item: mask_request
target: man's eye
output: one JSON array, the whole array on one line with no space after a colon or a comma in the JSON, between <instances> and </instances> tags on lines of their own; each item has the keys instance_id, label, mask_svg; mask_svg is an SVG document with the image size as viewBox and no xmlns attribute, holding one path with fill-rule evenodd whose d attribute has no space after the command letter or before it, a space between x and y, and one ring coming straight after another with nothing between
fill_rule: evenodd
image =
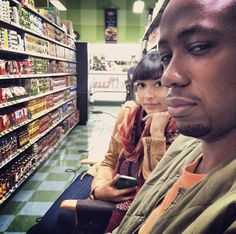
<instances>
[{"instance_id":1,"label":"man's eye","mask_svg":"<svg viewBox=\"0 0 236 234\"><path fill-rule=\"evenodd\" d=\"M159 57L161 57L161 62L163 65L164 66L168 64L169 64L170 61L172 56L170 55L172 54L163 54Z\"/></svg>"},{"instance_id":2,"label":"man's eye","mask_svg":"<svg viewBox=\"0 0 236 234\"><path fill-rule=\"evenodd\" d=\"M159 81L158 82L157 81L155 85L157 86L155 87L159 87L162 86L160 81Z\"/></svg>"},{"instance_id":3,"label":"man's eye","mask_svg":"<svg viewBox=\"0 0 236 234\"><path fill-rule=\"evenodd\" d=\"M189 51L194 54L199 55L207 52L211 49L212 45L208 43L195 43L191 44L188 48Z\"/></svg>"}]
</instances>

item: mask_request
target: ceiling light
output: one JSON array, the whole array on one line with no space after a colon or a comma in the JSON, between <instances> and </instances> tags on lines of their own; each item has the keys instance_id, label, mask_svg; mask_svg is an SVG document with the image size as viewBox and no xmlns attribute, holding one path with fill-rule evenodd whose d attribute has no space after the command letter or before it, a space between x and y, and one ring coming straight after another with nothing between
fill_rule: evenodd
<instances>
[{"instance_id":1,"label":"ceiling light","mask_svg":"<svg viewBox=\"0 0 236 234\"><path fill-rule=\"evenodd\" d=\"M144 2L142 0L138 0L134 2L133 7L133 12L136 13L142 13L144 9Z\"/></svg>"},{"instance_id":2,"label":"ceiling light","mask_svg":"<svg viewBox=\"0 0 236 234\"><path fill-rule=\"evenodd\" d=\"M50 3L56 7L58 9L56 10L62 11L66 11L67 9L66 8L60 1L56 0L50 0Z\"/></svg>"}]
</instances>

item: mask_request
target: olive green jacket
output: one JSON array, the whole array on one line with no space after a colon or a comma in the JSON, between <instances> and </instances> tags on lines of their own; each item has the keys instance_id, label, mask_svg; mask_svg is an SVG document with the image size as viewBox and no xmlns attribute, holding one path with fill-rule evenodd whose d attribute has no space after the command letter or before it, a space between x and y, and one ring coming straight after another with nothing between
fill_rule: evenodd
<instances>
[{"instance_id":1,"label":"olive green jacket","mask_svg":"<svg viewBox=\"0 0 236 234\"><path fill-rule=\"evenodd\" d=\"M157 221L150 233L161 234L209 234L236 233L236 154L234 159L230 161L226 161L219 165L208 174L205 177L202 181L188 190L181 189L178 195L168 208ZM140 191L119 227L112 233L119 234L126 234L137 233L144 221L155 207L160 203L167 192L177 179L184 165L189 164L201 154L201 143L195 139L183 136L179 136L168 150Z\"/></svg>"}]
</instances>

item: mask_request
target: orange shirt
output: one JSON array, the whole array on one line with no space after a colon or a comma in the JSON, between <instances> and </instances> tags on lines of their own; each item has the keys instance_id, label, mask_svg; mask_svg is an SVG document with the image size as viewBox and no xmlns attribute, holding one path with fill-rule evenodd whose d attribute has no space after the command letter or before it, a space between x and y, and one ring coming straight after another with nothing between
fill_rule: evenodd
<instances>
[{"instance_id":1,"label":"orange shirt","mask_svg":"<svg viewBox=\"0 0 236 234\"><path fill-rule=\"evenodd\" d=\"M182 175L179 178L167 193L161 204L153 210L145 222L141 227L138 233L141 234L146 234L150 231L161 215L169 206L178 194L180 188L190 189L193 186L201 181L205 175L206 174L198 174L194 173L195 170L200 162L202 158L202 154L191 164L187 166L183 169Z\"/></svg>"}]
</instances>

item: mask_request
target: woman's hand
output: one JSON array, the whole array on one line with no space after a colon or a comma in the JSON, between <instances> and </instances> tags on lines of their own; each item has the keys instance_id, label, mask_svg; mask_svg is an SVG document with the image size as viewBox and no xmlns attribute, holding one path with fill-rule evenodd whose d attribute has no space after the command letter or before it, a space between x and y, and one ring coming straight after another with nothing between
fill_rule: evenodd
<instances>
[{"instance_id":1,"label":"woman's hand","mask_svg":"<svg viewBox=\"0 0 236 234\"><path fill-rule=\"evenodd\" d=\"M165 130L168 124L170 119L170 115L169 112L165 111L167 112L157 112L151 113L147 115L143 118L143 122L144 120L147 126L150 125L150 133L152 137L159 138L163 138L165 134Z\"/></svg>"},{"instance_id":2,"label":"woman's hand","mask_svg":"<svg viewBox=\"0 0 236 234\"><path fill-rule=\"evenodd\" d=\"M111 181L104 185L97 187L94 191L94 195L95 199L103 200L108 201L120 202L128 200L132 198L133 198L133 192L137 191L136 190L136 187L129 188L119 189L116 188L116 184L119 178L119 177L118 173Z\"/></svg>"}]
</instances>

